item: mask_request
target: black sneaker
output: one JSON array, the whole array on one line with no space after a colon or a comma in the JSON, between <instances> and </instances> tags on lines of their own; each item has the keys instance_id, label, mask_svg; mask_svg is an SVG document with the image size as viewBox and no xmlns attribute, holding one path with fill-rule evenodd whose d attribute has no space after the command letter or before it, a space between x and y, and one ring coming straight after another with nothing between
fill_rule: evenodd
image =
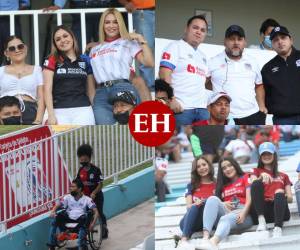
<instances>
[{"instance_id":1,"label":"black sneaker","mask_svg":"<svg viewBox=\"0 0 300 250\"><path fill-rule=\"evenodd\" d=\"M48 250L55 250L55 246L49 244L45 244L48 246Z\"/></svg>"},{"instance_id":2,"label":"black sneaker","mask_svg":"<svg viewBox=\"0 0 300 250\"><path fill-rule=\"evenodd\" d=\"M102 239L107 239L108 238L109 230L108 230L106 225L103 225Z\"/></svg>"}]
</instances>

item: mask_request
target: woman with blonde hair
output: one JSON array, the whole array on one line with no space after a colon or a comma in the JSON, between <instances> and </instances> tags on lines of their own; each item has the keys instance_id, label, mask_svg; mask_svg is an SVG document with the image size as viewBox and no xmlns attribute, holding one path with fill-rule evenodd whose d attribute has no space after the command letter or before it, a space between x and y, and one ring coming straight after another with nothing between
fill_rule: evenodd
<instances>
[{"instance_id":1,"label":"woman with blonde hair","mask_svg":"<svg viewBox=\"0 0 300 250\"><path fill-rule=\"evenodd\" d=\"M20 100L22 115L22 124L41 124L45 110L43 94L43 84L42 71L40 66L29 65L25 62L27 55L28 48L20 38L16 36L10 36L7 41L4 47L4 53L8 61L8 65L0 67L0 97L7 96L15 96Z\"/></svg>"},{"instance_id":2,"label":"woman with blonde hair","mask_svg":"<svg viewBox=\"0 0 300 250\"><path fill-rule=\"evenodd\" d=\"M62 25L55 28L52 37L52 46L51 53L45 62L43 72L45 88L45 101L48 113L48 124L61 124L84 125L94 125L95 121L89 97L87 91L87 82L91 80L92 76L92 70L90 66L90 62L88 57L84 55L80 55L78 45L75 37L72 31L67 26Z\"/></svg>"},{"instance_id":3,"label":"woman with blonde hair","mask_svg":"<svg viewBox=\"0 0 300 250\"><path fill-rule=\"evenodd\" d=\"M147 44L147 42L142 35L135 33L128 33L121 13L115 9L108 9L102 14L99 25L99 44L91 49L90 55L94 76L96 83L89 85L89 92L93 99L93 108L96 121L96 124L113 124L121 118L121 117L130 115L126 113L117 114L113 115L112 106L109 102L110 97L114 95L114 93L126 90L126 91L137 92L136 88L131 84L131 67L134 59L148 67L154 67L154 60L151 50Z\"/></svg>"}]
</instances>

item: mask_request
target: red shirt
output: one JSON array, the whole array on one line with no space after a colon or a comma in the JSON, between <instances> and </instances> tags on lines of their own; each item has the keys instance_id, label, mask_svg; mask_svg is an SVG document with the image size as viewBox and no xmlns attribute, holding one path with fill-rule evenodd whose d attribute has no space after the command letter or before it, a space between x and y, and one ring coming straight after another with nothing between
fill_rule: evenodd
<instances>
[{"instance_id":1,"label":"red shirt","mask_svg":"<svg viewBox=\"0 0 300 250\"><path fill-rule=\"evenodd\" d=\"M245 204L246 202L246 189L250 187L249 176L248 174L244 174L244 175L240 177L235 181L232 183L228 184L222 188L222 197L223 201L232 201L233 198L236 197L238 198L241 204Z\"/></svg>"},{"instance_id":2,"label":"red shirt","mask_svg":"<svg viewBox=\"0 0 300 250\"><path fill-rule=\"evenodd\" d=\"M267 184L264 183L264 196L265 200L274 200L275 191L278 189L282 189L285 190L285 186L289 185L293 185L292 184L289 178L285 173L279 172L277 177L274 177L273 173L269 170L260 168L254 168L253 170L253 174L257 177L259 177L261 173L266 173L270 175L273 179L271 183Z\"/></svg>"},{"instance_id":3,"label":"red shirt","mask_svg":"<svg viewBox=\"0 0 300 250\"><path fill-rule=\"evenodd\" d=\"M204 184L200 183L197 189L192 192L192 186L190 182L187 186L187 190L185 196L192 195L192 199L194 203L195 202L195 198L204 199L206 199L211 196L214 195L215 191L216 184L213 182L214 183Z\"/></svg>"}]
</instances>

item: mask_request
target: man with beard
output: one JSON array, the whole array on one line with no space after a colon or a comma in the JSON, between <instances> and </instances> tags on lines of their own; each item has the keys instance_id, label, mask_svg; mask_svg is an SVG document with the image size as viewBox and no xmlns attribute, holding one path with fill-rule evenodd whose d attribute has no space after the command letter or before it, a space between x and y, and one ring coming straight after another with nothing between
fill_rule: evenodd
<instances>
[{"instance_id":1,"label":"man with beard","mask_svg":"<svg viewBox=\"0 0 300 250\"><path fill-rule=\"evenodd\" d=\"M292 125L300 124L300 100L299 96L300 90L300 51L295 49L293 46L293 40L287 28L282 26L279 26L274 28L270 35L270 38L274 49L278 55L265 64L261 72L263 78L264 86L266 93L266 103L269 113L273 114L273 124Z\"/></svg>"},{"instance_id":2,"label":"man with beard","mask_svg":"<svg viewBox=\"0 0 300 250\"><path fill-rule=\"evenodd\" d=\"M187 22L183 39L172 42L163 50L162 57L160 62L159 77L169 83L174 90L174 97L170 103L170 108L174 111L176 120L176 126L187 125L199 120L205 120L209 118L209 114L206 107L207 103L207 99L205 87L206 78L208 74L207 61L205 55L200 51L199 46L204 40L207 34L207 22L204 16L198 15L190 18Z\"/></svg>"},{"instance_id":3,"label":"man with beard","mask_svg":"<svg viewBox=\"0 0 300 250\"><path fill-rule=\"evenodd\" d=\"M211 77L212 88L214 92L226 92L231 97L232 101L230 105L230 112L236 124L243 125L261 125L265 124L267 110L265 106L265 94L259 66L254 58L242 52L246 46L245 33L241 27L237 25L232 25L226 30L224 42L225 51L217 55L210 60L208 64L209 69L209 73Z\"/></svg>"},{"instance_id":4,"label":"man with beard","mask_svg":"<svg viewBox=\"0 0 300 250\"><path fill-rule=\"evenodd\" d=\"M229 95L228 95L224 92L216 92L211 95L208 101L208 105L207 107L210 114L210 116L209 120L206 120L193 123L193 126L206 125L225 125L229 122L227 120L230 110L230 105L231 99Z\"/></svg>"}]
</instances>

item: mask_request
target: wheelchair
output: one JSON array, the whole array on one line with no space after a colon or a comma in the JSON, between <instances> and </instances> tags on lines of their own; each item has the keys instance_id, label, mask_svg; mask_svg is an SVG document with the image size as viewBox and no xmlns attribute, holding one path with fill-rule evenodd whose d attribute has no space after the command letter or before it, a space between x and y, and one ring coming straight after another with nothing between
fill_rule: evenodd
<instances>
[{"instance_id":1,"label":"wheelchair","mask_svg":"<svg viewBox=\"0 0 300 250\"><path fill-rule=\"evenodd\" d=\"M68 245L69 241L77 241L79 228L79 223L74 222L76 223L71 222L73 223L68 223L64 224L64 228L60 228L61 232L56 235L57 241L57 245L58 249L65 247ZM96 223L92 231L87 230L86 243L87 241L87 246L91 246L89 247L94 250L99 250L101 246L102 242L103 224L101 218L98 218L98 223ZM92 214L93 216L92 210L87 211L87 225L91 224L92 218ZM76 246L68 247L65 249L79 249L77 248L77 244L76 242ZM58 214L64 212L65 212L65 208L56 212Z\"/></svg>"}]
</instances>

